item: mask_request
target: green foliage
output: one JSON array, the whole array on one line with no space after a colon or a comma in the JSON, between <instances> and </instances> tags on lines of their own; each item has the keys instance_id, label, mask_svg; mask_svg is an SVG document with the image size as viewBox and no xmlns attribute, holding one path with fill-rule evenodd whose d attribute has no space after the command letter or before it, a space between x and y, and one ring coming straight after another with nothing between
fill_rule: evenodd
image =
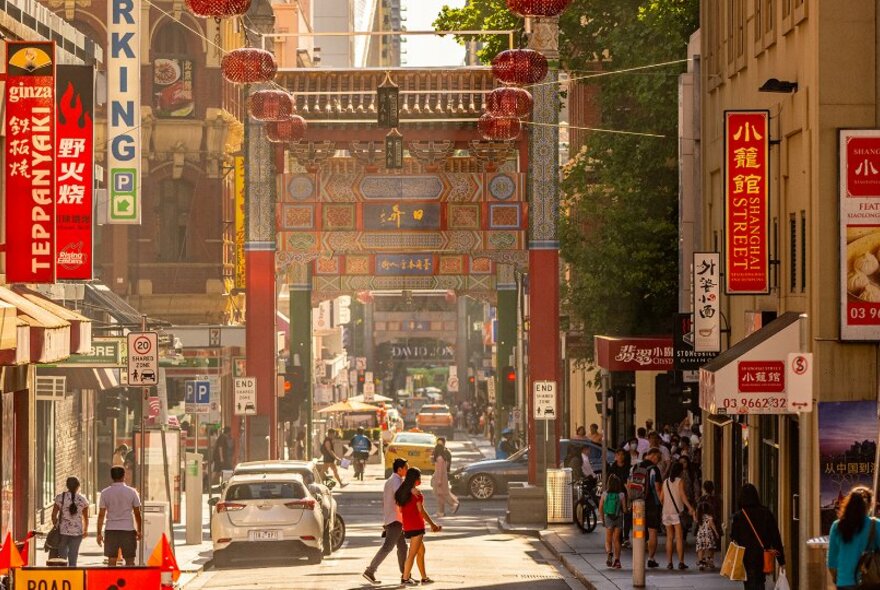
<instances>
[{"instance_id":1,"label":"green foliage","mask_svg":"<svg viewBox=\"0 0 880 590\"><path fill-rule=\"evenodd\" d=\"M448 6L444 6L433 24L435 30L521 30L523 25L522 20L511 13L507 9L506 0L472 0L461 8L452 8ZM481 44L481 48L477 53L479 60L486 64L501 51L508 49L509 43L507 36L494 35L475 38L456 35L455 39L464 46L469 41L478 40Z\"/></svg>"}]
</instances>

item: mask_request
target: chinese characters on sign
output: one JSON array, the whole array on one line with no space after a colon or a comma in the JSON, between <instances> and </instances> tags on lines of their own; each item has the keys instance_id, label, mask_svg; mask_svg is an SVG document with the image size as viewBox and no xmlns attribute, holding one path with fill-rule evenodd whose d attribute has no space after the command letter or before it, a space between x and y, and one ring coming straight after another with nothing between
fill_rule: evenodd
<instances>
[{"instance_id":1,"label":"chinese characters on sign","mask_svg":"<svg viewBox=\"0 0 880 590\"><path fill-rule=\"evenodd\" d=\"M371 231L406 230L436 230L441 228L441 205L434 203L414 202L416 203L390 203L380 204L376 203L364 204L363 209L364 229Z\"/></svg>"},{"instance_id":2,"label":"chinese characters on sign","mask_svg":"<svg viewBox=\"0 0 880 590\"><path fill-rule=\"evenodd\" d=\"M93 157L94 153L93 133L94 79L94 66L58 65L56 78L57 114L57 148L56 153L57 181L57 258L56 279L87 280L92 279L92 222L94 171Z\"/></svg>"},{"instance_id":3,"label":"chinese characters on sign","mask_svg":"<svg viewBox=\"0 0 880 590\"><path fill-rule=\"evenodd\" d=\"M778 361L739 361L738 366L738 391L742 393L780 393L785 391L785 363Z\"/></svg>"},{"instance_id":4,"label":"chinese characters on sign","mask_svg":"<svg viewBox=\"0 0 880 590\"><path fill-rule=\"evenodd\" d=\"M375 273L380 276L389 275L420 275L429 276L434 274L434 256L427 254L425 255L376 255L375 260Z\"/></svg>"},{"instance_id":5,"label":"chinese characters on sign","mask_svg":"<svg viewBox=\"0 0 880 590\"><path fill-rule=\"evenodd\" d=\"M769 147L769 111L725 111L725 152L724 156L725 172L725 280L726 292L732 294L760 294L769 292L769 249L768 245L769 193L768 163Z\"/></svg>"},{"instance_id":6,"label":"chinese characters on sign","mask_svg":"<svg viewBox=\"0 0 880 590\"><path fill-rule=\"evenodd\" d=\"M721 329L720 292L720 257L718 253L706 252L707 253L696 252L693 257L693 339L694 352L720 352L721 344L720 333Z\"/></svg>"},{"instance_id":7,"label":"chinese characters on sign","mask_svg":"<svg viewBox=\"0 0 880 590\"><path fill-rule=\"evenodd\" d=\"M673 370L674 345L671 337L647 337L617 338L605 336L595 336L595 345L599 367L611 371L664 371Z\"/></svg>"},{"instance_id":8,"label":"chinese characters on sign","mask_svg":"<svg viewBox=\"0 0 880 590\"><path fill-rule=\"evenodd\" d=\"M841 340L880 340L880 264L878 260L880 245L880 130L840 130L840 196L840 248Z\"/></svg>"},{"instance_id":9,"label":"chinese characters on sign","mask_svg":"<svg viewBox=\"0 0 880 590\"><path fill-rule=\"evenodd\" d=\"M6 141L7 145L5 179L6 183L6 252L6 278L8 282L55 283L56 258L55 81L55 42L20 42L6 41Z\"/></svg>"}]
</instances>

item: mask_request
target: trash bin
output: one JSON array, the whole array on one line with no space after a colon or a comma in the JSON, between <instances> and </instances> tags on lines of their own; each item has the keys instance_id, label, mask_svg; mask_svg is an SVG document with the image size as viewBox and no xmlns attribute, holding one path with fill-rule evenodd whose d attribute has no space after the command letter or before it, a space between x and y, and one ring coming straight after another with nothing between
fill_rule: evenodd
<instances>
[{"instance_id":1,"label":"trash bin","mask_svg":"<svg viewBox=\"0 0 880 590\"><path fill-rule=\"evenodd\" d=\"M571 498L571 492L572 472L570 468L546 469L547 522L551 524L573 523L573 508Z\"/></svg>"}]
</instances>

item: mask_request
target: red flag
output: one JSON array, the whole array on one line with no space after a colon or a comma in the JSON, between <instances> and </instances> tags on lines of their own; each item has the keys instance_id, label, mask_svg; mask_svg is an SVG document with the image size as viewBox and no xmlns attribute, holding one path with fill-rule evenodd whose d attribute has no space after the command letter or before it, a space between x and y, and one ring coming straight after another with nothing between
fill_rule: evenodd
<instances>
[{"instance_id":1,"label":"red flag","mask_svg":"<svg viewBox=\"0 0 880 590\"><path fill-rule=\"evenodd\" d=\"M8 533L0 551L0 574L7 574L12 569L18 568L25 565L21 556L11 536L11 533Z\"/></svg>"},{"instance_id":2,"label":"red flag","mask_svg":"<svg viewBox=\"0 0 880 590\"><path fill-rule=\"evenodd\" d=\"M161 539L157 544L147 562L147 566L157 567L163 572L171 572L173 580L176 581L180 575L180 570L177 563L172 549L164 532Z\"/></svg>"}]
</instances>

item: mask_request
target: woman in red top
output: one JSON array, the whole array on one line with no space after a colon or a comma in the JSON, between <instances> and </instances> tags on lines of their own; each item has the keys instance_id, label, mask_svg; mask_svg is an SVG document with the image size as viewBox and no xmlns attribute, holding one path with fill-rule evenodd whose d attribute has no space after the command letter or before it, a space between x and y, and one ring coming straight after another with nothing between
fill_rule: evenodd
<instances>
[{"instance_id":1,"label":"woman in red top","mask_svg":"<svg viewBox=\"0 0 880 590\"><path fill-rule=\"evenodd\" d=\"M424 508L423 496L417 488L420 483L421 471L410 467L403 482L395 494L395 500L401 508L404 536L411 541L401 581L402 585L414 586L419 584L411 576L413 566L416 561L422 577L421 584L429 584L434 582L426 575L424 537L426 530L425 523L430 524L432 532L439 532L443 529L434 522Z\"/></svg>"}]
</instances>

